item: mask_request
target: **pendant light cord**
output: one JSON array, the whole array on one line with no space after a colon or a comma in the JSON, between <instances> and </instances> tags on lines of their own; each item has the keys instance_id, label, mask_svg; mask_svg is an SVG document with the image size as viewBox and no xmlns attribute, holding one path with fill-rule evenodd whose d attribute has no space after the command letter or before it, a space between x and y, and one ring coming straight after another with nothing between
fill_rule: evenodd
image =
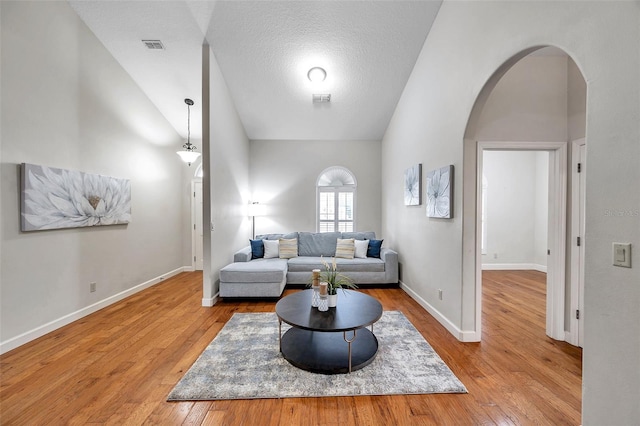
<instances>
[{"instance_id":1,"label":"pendant light cord","mask_svg":"<svg viewBox=\"0 0 640 426\"><path fill-rule=\"evenodd\" d=\"M187 144L190 146L191 146L190 139L190 105L188 104L187 103L188 107L188 140Z\"/></svg>"},{"instance_id":2,"label":"pendant light cord","mask_svg":"<svg viewBox=\"0 0 640 426\"><path fill-rule=\"evenodd\" d=\"M190 108L194 103L192 100L188 98L184 100L188 107L188 135L187 142L184 146L184 148L188 151L193 151L197 148L191 144L190 139Z\"/></svg>"}]
</instances>

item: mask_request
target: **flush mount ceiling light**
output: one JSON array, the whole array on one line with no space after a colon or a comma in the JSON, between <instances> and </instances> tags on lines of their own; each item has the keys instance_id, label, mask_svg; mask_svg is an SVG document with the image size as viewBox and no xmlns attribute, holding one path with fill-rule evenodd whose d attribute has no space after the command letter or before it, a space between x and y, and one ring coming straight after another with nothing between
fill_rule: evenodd
<instances>
[{"instance_id":1,"label":"flush mount ceiling light","mask_svg":"<svg viewBox=\"0 0 640 426\"><path fill-rule=\"evenodd\" d=\"M197 147L190 143L190 106L194 105L194 101L188 98L183 101L187 104L188 110L188 135L187 142L183 146L184 149L180 151L177 151L177 153L181 158L185 162L190 166L191 163L197 160L201 153L196 152Z\"/></svg>"},{"instance_id":2,"label":"flush mount ceiling light","mask_svg":"<svg viewBox=\"0 0 640 426\"><path fill-rule=\"evenodd\" d=\"M308 79L312 82L320 82L325 80L326 76L326 72L323 68L319 67L314 67L309 70L307 74Z\"/></svg>"}]
</instances>

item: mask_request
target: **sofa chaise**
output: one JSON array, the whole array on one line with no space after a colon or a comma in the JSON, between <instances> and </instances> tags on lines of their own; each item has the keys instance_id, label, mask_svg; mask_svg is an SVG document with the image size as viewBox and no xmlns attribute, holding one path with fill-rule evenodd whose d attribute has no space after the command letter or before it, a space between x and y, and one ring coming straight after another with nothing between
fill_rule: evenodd
<instances>
[{"instance_id":1,"label":"sofa chaise","mask_svg":"<svg viewBox=\"0 0 640 426\"><path fill-rule=\"evenodd\" d=\"M226 266L220 270L220 297L279 297L287 284L308 284L313 269L325 270L323 262L331 263L334 257L339 272L353 280L354 284L385 284L394 285L398 283L398 254L392 249L381 247L382 240L377 240L374 232L336 232L324 233L294 232L287 234L271 234L259 235L251 244L234 253L234 263Z\"/></svg>"}]
</instances>

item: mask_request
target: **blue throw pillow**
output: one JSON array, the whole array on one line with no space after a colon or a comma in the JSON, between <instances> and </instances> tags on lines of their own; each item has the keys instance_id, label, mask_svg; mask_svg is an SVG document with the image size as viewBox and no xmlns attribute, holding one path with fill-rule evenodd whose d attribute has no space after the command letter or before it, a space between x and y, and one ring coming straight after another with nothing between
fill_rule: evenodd
<instances>
[{"instance_id":1,"label":"blue throw pillow","mask_svg":"<svg viewBox=\"0 0 640 426\"><path fill-rule=\"evenodd\" d=\"M383 240L379 240L371 239L369 242L367 253L367 257L371 257L380 258L381 250L381 246L383 242Z\"/></svg>"},{"instance_id":2,"label":"blue throw pillow","mask_svg":"<svg viewBox=\"0 0 640 426\"><path fill-rule=\"evenodd\" d=\"M259 239L255 240L250 240L252 256L252 259L263 258L264 256L264 244L262 239Z\"/></svg>"}]
</instances>

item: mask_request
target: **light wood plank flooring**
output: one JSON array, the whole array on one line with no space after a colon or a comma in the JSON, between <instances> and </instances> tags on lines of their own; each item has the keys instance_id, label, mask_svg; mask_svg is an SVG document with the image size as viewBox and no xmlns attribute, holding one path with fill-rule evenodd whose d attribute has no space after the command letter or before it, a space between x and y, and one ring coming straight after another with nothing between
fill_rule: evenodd
<instances>
[{"instance_id":1,"label":"light wood plank flooring","mask_svg":"<svg viewBox=\"0 0 640 426\"><path fill-rule=\"evenodd\" d=\"M0 361L0 424L5 425L111 424L220 425L503 425L521 424L579 425L581 405L581 349L545 337L545 274L531 271L486 271L483 278L483 343L460 343L401 289L362 289L380 300L385 310L401 310L424 336L469 390L468 394L377 396L171 403L164 401L168 393L234 312L274 312L275 301L222 301L212 308L201 308L201 273L184 273L1 356Z\"/></svg>"}]
</instances>

